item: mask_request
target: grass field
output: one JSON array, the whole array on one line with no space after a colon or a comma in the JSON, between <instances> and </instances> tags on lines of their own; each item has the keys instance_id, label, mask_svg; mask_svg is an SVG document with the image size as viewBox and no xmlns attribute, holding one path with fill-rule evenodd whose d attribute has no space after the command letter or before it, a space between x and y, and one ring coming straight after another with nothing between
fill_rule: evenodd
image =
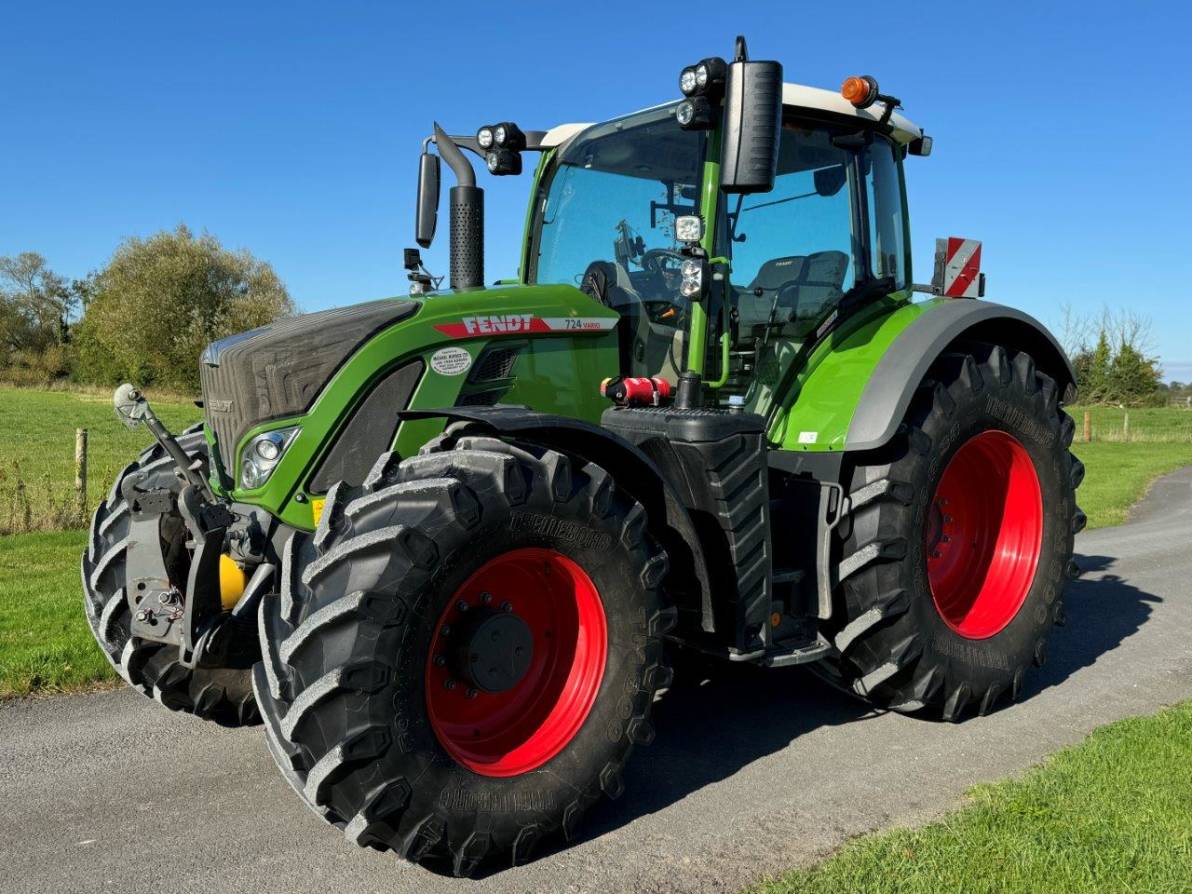
<instances>
[{"instance_id":1,"label":"grass field","mask_svg":"<svg viewBox=\"0 0 1192 894\"><path fill-rule=\"evenodd\" d=\"M1099 729L1077 747L1060 752L1019 780L980 786L970 791L970 804L940 822L916 829L902 829L860 838L823 863L760 886L754 894L866 894L917 894L929 892L1024 894L1087 892L1184 892L1192 890L1192 702L1147 717L1128 719Z\"/></svg>"},{"instance_id":2,"label":"grass field","mask_svg":"<svg viewBox=\"0 0 1192 894\"><path fill-rule=\"evenodd\" d=\"M0 536L0 698L37 692L50 692L81 688L117 678L89 632L84 615L78 563L86 541L85 531Z\"/></svg>"},{"instance_id":3,"label":"grass field","mask_svg":"<svg viewBox=\"0 0 1192 894\"><path fill-rule=\"evenodd\" d=\"M1084 442L1084 414L1089 413L1091 441L1129 441L1133 443L1168 442L1192 443L1192 410L1168 407L1162 408L1136 408L1127 410L1122 408L1102 406L1073 406L1066 409L1076 423L1076 439ZM1129 419L1128 432L1125 423L1127 415Z\"/></svg>"},{"instance_id":4,"label":"grass field","mask_svg":"<svg viewBox=\"0 0 1192 894\"><path fill-rule=\"evenodd\" d=\"M48 530L79 526L78 513L73 510L75 428L88 428L89 446L89 512L99 503L117 472L135 458L138 452L153 441L151 435L143 428L131 432L118 422L113 411L110 396L98 393L32 390L0 386L0 534L33 530ZM180 430L201 418L201 411L191 402L154 399L154 410L173 430Z\"/></svg>"}]
</instances>

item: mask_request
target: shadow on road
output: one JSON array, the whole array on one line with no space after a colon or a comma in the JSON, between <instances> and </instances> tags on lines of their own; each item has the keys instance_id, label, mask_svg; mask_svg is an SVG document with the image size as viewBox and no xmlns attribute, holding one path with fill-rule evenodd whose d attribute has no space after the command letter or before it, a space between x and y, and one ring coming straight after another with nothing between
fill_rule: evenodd
<instances>
[{"instance_id":1,"label":"shadow on road","mask_svg":"<svg viewBox=\"0 0 1192 894\"><path fill-rule=\"evenodd\" d=\"M1067 585L1063 597L1068 621L1064 626L1055 630L1049 641L1048 661L1043 669L1029 676L1024 697L1028 698L1047 688L1061 684L1077 671L1093 664L1103 655L1115 649L1126 639L1140 629L1152 613L1151 605L1163 601L1160 597L1143 591L1116 574L1105 573L1118 561L1109 555L1077 555L1075 559L1084 577ZM1098 579L1089 579L1093 574L1102 574Z\"/></svg>"},{"instance_id":2,"label":"shadow on road","mask_svg":"<svg viewBox=\"0 0 1192 894\"><path fill-rule=\"evenodd\" d=\"M754 761L785 748L798 737L820 727L848 724L876 716L879 712L830 688L802 669L764 670L747 666L725 666L703 685L678 687L664 694L654 709L657 736L652 746L637 751L625 772L627 797L595 806L583 828L583 839L597 838L642 816L665 808L701 788L727 778ZM1068 583L1064 596L1068 623L1051 634L1047 665L1028 676L1024 700L1061 683L1083 667L1090 666L1142 627L1161 598L1144 592L1117 575L1106 574L1095 580L1083 579ZM1084 575L1106 572L1116 561L1111 556L1076 556Z\"/></svg>"}]
</instances>

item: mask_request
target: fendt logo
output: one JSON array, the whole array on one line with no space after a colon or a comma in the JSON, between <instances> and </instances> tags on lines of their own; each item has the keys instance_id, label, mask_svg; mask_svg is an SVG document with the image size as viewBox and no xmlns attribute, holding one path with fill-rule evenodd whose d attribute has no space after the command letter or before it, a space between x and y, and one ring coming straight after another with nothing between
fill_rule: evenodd
<instances>
[{"instance_id":1,"label":"fendt logo","mask_svg":"<svg viewBox=\"0 0 1192 894\"><path fill-rule=\"evenodd\" d=\"M597 333L609 331L616 325L618 317L582 317L574 316L554 318L545 318L523 313L462 317L458 322L435 324L434 329L452 338L466 338L478 336L524 333L571 332Z\"/></svg>"},{"instance_id":2,"label":"fendt logo","mask_svg":"<svg viewBox=\"0 0 1192 894\"><path fill-rule=\"evenodd\" d=\"M461 318L461 322L468 334L512 333L529 331L533 318L531 314L509 314L507 315L493 315Z\"/></svg>"}]
</instances>

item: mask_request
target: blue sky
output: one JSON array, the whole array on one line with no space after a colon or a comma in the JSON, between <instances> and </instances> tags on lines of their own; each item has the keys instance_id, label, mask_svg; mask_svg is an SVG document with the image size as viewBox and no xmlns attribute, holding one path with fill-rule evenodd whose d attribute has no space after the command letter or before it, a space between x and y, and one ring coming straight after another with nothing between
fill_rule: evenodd
<instances>
[{"instance_id":1,"label":"blue sky","mask_svg":"<svg viewBox=\"0 0 1192 894\"><path fill-rule=\"evenodd\" d=\"M113 3L10 4L0 36L0 254L39 250L59 272L76 277L103 265L120 239L186 223L270 261L307 311L402 292L401 247L412 244L413 192L419 144L436 118L455 133L495 120L515 120L527 128L602 119L675 97L678 68L707 55L730 55L733 35L746 33L753 57L781 59L788 80L835 89L847 74L872 73L937 140L933 158L907 160L917 280L929 278L934 237L952 234L984 239L989 296L1055 323L1064 302L1085 310L1128 307L1152 319L1156 348L1170 377L1192 380L1192 315L1184 270L1189 254L1191 68L1185 43L1192 16L1178 3L903 4L875 3L492 3L376 4ZM482 178L487 188L487 272L489 280L515 272L528 178ZM427 254L431 268L445 273L445 237Z\"/></svg>"}]
</instances>

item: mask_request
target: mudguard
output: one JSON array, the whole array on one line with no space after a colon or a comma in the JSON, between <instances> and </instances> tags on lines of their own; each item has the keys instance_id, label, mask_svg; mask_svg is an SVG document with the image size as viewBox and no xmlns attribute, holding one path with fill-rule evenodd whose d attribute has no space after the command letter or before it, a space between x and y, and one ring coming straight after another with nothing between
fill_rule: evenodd
<instances>
[{"instance_id":1,"label":"mudguard","mask_svg":"<svg viewBox=\"0 0 1192 894\"><path fill-rule=\"evenodd\" d=\"M667 552L670 566L667 588L680 612L680 632L697 624L704 632L715 632L711 589L706 561L697 531L677 492L654 461L637 447L611 431L578 419L538 412L522 406L499 405L406 411L400 414L403 420L446 418L449 422L466 421L482 424L497 434L524 440L596 463L611 474L618 487L631 494L646 510L651 533Z\"/></svg>"},{"instance_id":2,"label":"mudguard","mask_svg":"<svg viewBox=\"0 0 1192 894\"><path fill-rule=\"evenodd\" d=\"M872 450L887 443L896 431L915 391L934 362L957 343L965 340L992 342L1031 353L1039 369L1055 379L1061 395L1070 403L1074 394L1075 378L1071 365L1053 336L1036 319L1017 309L982 300L936 299L885 307L876 305L828 337L813 353L794 390L786 398L787 408L770 430L770 442L781 451L810 460L815 454L838 455L844 451Z\"/></svg>"},{"instance_id":3,"label":"mudguard","mask_svg":"<svg viewBox=\"0 0 1192 894\"><path fill-rule=\"evenodd\" d=\"M845 448L850 451L869 450L882 446L894 436L916 390L933 363L957 341L976 341L994 343L1031 354L1038 368L1056 380L1059 394L1070 400L1075 394L1075 373L1062 348L1048 330L1031 316L1017 309L990 302L970 300L945 300L919 318L896 338L874 369L862 393L849 425Z\"/></svg>"}]
</instances>

